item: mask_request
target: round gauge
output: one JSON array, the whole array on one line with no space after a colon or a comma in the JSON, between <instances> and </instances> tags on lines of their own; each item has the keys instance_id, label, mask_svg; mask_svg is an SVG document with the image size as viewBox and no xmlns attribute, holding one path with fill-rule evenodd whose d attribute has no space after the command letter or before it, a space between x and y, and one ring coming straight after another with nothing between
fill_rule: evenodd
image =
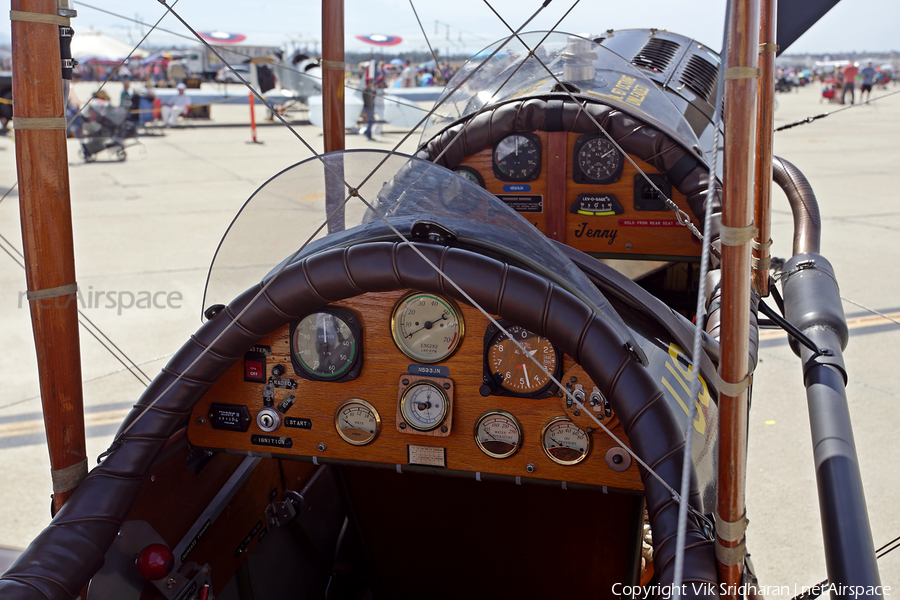
<instances>
[{"instance_id":1,"label":"round gauge","mask_svg":"<svg viewBox=\"0 0 900 600\"><path fill-rule=\"evenodd\" d=\"M576 174L581 174L578 182L605 183L616 181L620 178L623 167L623 156L610 140L604 137L595 136L584 139L583 143L576 147L575 155Z\"/></svg>"},{"instance_id":2,"label":"round gauge","mask_svg":"<svg viewBox=\"0 0 900 600\"><path fill-rule=\"evenodd\" d=\"M522 429L517 419L511 414L504 411L489 411L482 415L476 423L474 434L477 445L484 453L491 457L500 459L509 457L519 450L522 443Z\"/></svg>"},{"instance_id":3,"label":"round gauge","mask_svg":"<svg viewBox=\"0 0 900 600\"><path fill-rule=\"evenodd\" d=\"M567 417L560 416L553 419L544 426L542 433L542 445L545 452L550 459L562 465L574 465L584 460L590 452L591 446L591 438L586 432L578 427Z\"/></svg>"},{"instance_id":4,"label":"round gauge","mask_svg":"<svg viewBox=\"0 0 900 600\"><path fill-rule=\"evenodd\" d=\"M419 431L430 431L435 429L443 423L449 411L449 401L443 389L437 384L430 381L420 381L410 386L403 394L400 401L401 405L401 412L408 425Z\"/></svg>"},{"instance_id":5,"label":"round gauge","mask_svg":"<svg viewBox=\"0 0 900 600\"><path fill-rule=\"evenodd\" d=\"M350 444L359 446L368 444L376 438L381 428L381 420L378 412L372 405L363 400L354 398L343 402L336 410L334 418L335 427L340 437Z\"/></svg>"},{"instance_id":6,"label":"round gauge","mask_svg":"<svg viewBox=\"0 0 900 600\"><path fill-rule=\"evenodd\" d=\"M427 293L413 292L403 297L394 309L391 321L391 330L394 341L400 350L410 358L423 363L434 363L442 361L451 356L460 343L464 333L464 322L461 314L453 302L439 296Z\"/></svg>"},{"instance_id":7,"label":"round gauge","mask_svg":"<svg viewBox=\"0 0 900 600\"><path fill-rule=\"evenodd\" d=\"M351 311L334 308L330 308L308 314L293 324L291 334L291 357L297 373L309 379L335 381L355 378L358 373L357 365L361 354L358 332L358 320Z\"/></svg>"},{"instance_id":8,"label":"round gauge","mask_svg":"<svg viewBox=\"0 0 900 600\"><path fill-rule=\"evenodd\" d=\"M473 183L483 188L486 186L480 174L474 168L463 166L454 168L454 172Z\"/></svg>"},{"instance_id":9,"label":"round gauge","mask_svg":"<svg viewBox=\"0 0 900 600\"><path fill-rule=\"evenodd\" d=\"M489 344L486 355L488 370L495 385L514 395L530 396L546 391L551 380L547 373L556 374L558 359L557 352L550 341L519 326L512 325L505 327L511 336L523 347L524 351L501 331L497 332Z\"/></svg>"},{"instance_id":10,"label":"round gauge","mask_svg":"<svg viewBox=\"0 0 900 600\"><path fill-rule=\"evenodd\" d=\"M508 135L496 144L493 151L493 163L495 174L501 179L507 181L530 181L536 179L540 173L541 165L541 147L539 138L532 134L517 133Z\"/></svg>"}]
</instances>

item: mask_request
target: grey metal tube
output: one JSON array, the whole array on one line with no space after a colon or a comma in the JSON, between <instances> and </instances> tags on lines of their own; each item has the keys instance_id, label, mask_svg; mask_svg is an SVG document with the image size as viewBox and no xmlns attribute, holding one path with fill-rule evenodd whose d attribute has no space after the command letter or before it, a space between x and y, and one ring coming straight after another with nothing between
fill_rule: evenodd
<instances>
[{"instance_id":1,"label":"grey metal tube","mask_svg":"<svg viewBox=\"0 0 900 600\"><path fill-rule=\"evenodd\" d=\"M880 582L845 391L846 377L842 353L847 341L847 326L840 300L838 285L831 266L825 258L817 254L801 254L793 257L785 264L783 282L786 318L812 340L825 353L816 353L804 346L793 346L802 361L807 397L828 577L830 585L852 586L852 592L838 591L837 597L849 595L870 598L882 598Z\"/></svg>"},{"instance_id":2,"label":"grey metal tube","mask_svg":"<svg viewBox=\"0 0 900 600\"><path fill-rule=\"evenodd\" d=\"M820 249L821 227L820 213L815 195L808 181L798 168L789 162L779 157L773 157L773 178L785 193L792 209L794 224L793 254L806 253L818 253Z\"/></svg>"}]
</instances>

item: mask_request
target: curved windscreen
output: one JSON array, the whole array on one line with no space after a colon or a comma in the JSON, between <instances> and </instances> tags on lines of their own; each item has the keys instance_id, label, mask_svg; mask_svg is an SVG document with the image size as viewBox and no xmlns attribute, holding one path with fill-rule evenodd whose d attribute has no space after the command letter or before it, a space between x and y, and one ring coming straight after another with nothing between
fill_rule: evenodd
<instances>
[{"instance_id":1,"label":"curved windscreen","mask_svg":"<svg viewBox=\"0 0 900 600\"><path fill-rule=\"evenodd\" d=\"M283 171L260 187L239 211L219 245L209 271L203 309L228 302L252 286L277 275L284 264L333 247L344 247L367 241L400 239L395 230L408 237L415 224L425 221L436 224L461 246L480 248L503 255L536 272L581 298L612 323L626 340L631 337L623 322L585 275L530 223L487 191L455 173L433 163L381 151L346 151L309 159ZM345 203L350 193L344 182L357 190Z\"/></svg>"},{"instance_id":2,"label":"curved windscreen","mask_svg":"<svg viewBox=\"0 0 900 600\"><path fill-rule=\"evenodd\" d=\"M590 99L619 108L665 131L690 147L698 144L696 135L669 98L634 66L607 48L583 37L562 33L530 32L508 41L497 42L472 57L455 75L447 85L435 113L426 123L420 144L424 144L449 125L473 115L486 104L498 104L518 98L566 92L558 87L560 81L578 98ZM535 52L531 57L528 48Z\"/></svg>"}]
</instances>

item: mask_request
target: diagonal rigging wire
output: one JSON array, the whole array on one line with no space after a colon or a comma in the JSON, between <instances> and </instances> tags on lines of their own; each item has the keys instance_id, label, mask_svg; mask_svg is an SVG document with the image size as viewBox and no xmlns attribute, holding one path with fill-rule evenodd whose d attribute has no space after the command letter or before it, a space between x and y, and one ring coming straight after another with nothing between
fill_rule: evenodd
<instances>
[{"instance_id":1,"label":"diagonal rigging wire","mask_svg":"<svg viewBox=\"0 0 900 600\"><path fill-rule=\"evenodd\" d=\"M883 313L848 298L841 296L842 300L855 305L874 314L894 323L900 326L900 321L897 320Z\"/></svg>"},{"instance_id":2,"label":"diagonal rigging wire","mask_svg":"<svg viewBox=\"0 0 900 600\"><path fill-rule=\"evenodd\" d=\"M86 331L90 334L117 360L146 387L152 379L94 323L87 316L81 309L78 309L79 318L79 322ZM24 261L24 255L4 236L0 233L0 239L12 249L13 253L3 245L0 246L19 266L25 269L25 264L18 259L15 255L19 257ZM121 354L121 357L113 351L113 348ZM135 371L135 370L143 376L143 380Z\"/></svg>"},{"instance_id":3,"label":"diagonal rigging wire","mask_svg":"<svg viewBox=\"0 0 900 600\"><path fill-rule=\"evenodd\" d=\"M336 179L342 182L349 192L347 196L305 242L287 259L237 315L229 322L210 344L157 395L131 423L120 432L106 451L97 458L99 462L122 443L122 439L134 425L150 411L170 389L183 379L185 373L195 366L243 315L250 306L260 298L287 267L306 247L334 216L340 213L353 196L359 197L358 188L363 186L386 161L409 136L412 132L408 133L383 161L381 161L357 188L352 187L308 144L276 111L275 115L313 154ZM157 0L170 12L199 40L221 60L228 64L194 29L163 0ZM232 68L232 72L268 107L267 102L238 74ZM519 29L523 28L541 12L552 0L546 0L542 5ZM480 64L483 65L499 51L500 47ZM438 102L432 110L432 113L442 103ZM465 83L465 78L458 86Z\"/></svg>"},{"instance_id":4,"label":"diagonal rigging wire","mask_svg":"<svg viewBox=\"0 0 900 600\"><path fill-rule=\"evenodd\" d=\"M409 0L410 5L424 37L430 52L435 62L435 70L444 85L448 82L444 80L443 74L439 67L438 57L433 48L424 29L424 28L416 10L413 0Z\"/></svg>"},{"instance_id":5,"label":"diagonal rigging wire","mask_svg":"<svg viewBox=\"0 0 900 600\"><path fill-rule=\"evenodd\" d=\"M181 38L191 41L196 41L195 37L183 34L154 25L151 25L137 19L132 18L79 1L77 4L130 22L144 26L152 27L157 30ZM220 51L251 59L256 58L248 53L234 48L216 45L210 47ZM289 66L285 64L278 64L277 68L303 75L317 81L321 82L322 78ZM407 102L384 98L387 101L423 112L428 112L428 109L423 108L412 102ZM355 91L365 91L360 87L344 86Z\"/></svg>"},{"instance_id":6,"label":"diagonal rigging wire","mask_svg":"<svg viewBox=\"0 0 900 600\"><path fill-rule=\"evenodd\" d=\"M613 145L619 153L623 155L645 180L664 201L667 207L675 213L678 224L687 227L697 239L703 241L703 235L693 224L689 215L675 204L640 167L620 146L617 142L599 123L596 118L585 110L586 115ZM575 102L583 106L582 102L577 99L568 86L563 85L559 79L523 40L518 34L513 34L529 52L528 58L533 57L547 72L567 95ZM491 5L488 0L483 0L488 7L506 27L512 31L511 27ZM540 46L543 40L536 46Z\"/></svg>"},{"instance_id":7,"label":"diagonal rigging wire","mask_svg":"<svg viewBox=\"0 0 900 600\"><path fill-rule=\"evenodd\" d=\"M458 290L468 301L491 321L527 355L527 351L512 335L481 307L452 280L448 277L400 232L376 209L360 195L358 189L363 186L388 159L396 153L399 146L413 133L414 128L397 145L373 170L356 189L344 182L349 191L348 195L340 205L336 207L328 217L297 251L293 253L269 279L237 315L228 323L220 334L149 404L135 418L113 441L109 449L98 457L98 462L121 445L122 439L134 425L156 405L162 398L227 332L280 275L283 271L336 214L340 212L353 196L357 197L407 245L414 251L434 270ZM587 414L613 439L653 476L677 499L679 496L677 492L601 422L550 373L541 364L534 361L537 366L577 405ZM489 56L480 64L479 68L492 58L505 44L515 36L549 4L551 0L545 0L541 7L517 30ZM280 119L315 155L329 171L334 172L321 156L315 153L312 149L284 120ZM208 47L215 52L184 20L167 6L172 13ZM455 90L451 90L444 98L435 105L429 115L433 113ZM457 85L457 89L463 85L477 70L477 68ZM577 0L574 6L567 11L563 18L578 4ZM158 0L162 4L166 7L165 0ZM343 181L343 177L335 176ZM216 53L220 60L224 60Z\"/></svg>"}]
</instances>

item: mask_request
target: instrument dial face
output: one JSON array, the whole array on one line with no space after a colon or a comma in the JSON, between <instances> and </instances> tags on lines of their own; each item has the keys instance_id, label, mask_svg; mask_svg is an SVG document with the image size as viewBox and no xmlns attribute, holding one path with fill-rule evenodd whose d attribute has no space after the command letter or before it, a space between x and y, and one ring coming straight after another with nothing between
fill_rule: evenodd
<instances>
[{"instance_id":1,"label":"instrument dial face","mask_svg":"<svg viewBox=\"0 0 900 600\"><path fill-rule=\"evenodd\" d=\"M359 344L353 331L344 318L330 312L320 311L305 316L295 325L291 339L291 350L296 365L316 379L327 380L335 380L347 375L356 361L359 350Z\"/></svg>"},{"instance_id":2,"label":"instrument dial face","mask_svg":"<svg viewBox=\"0 0 900 600\"><path fill-rule=\"evenodd\" d=\"M517 419L511 414L504 411L489 411L480 417L475 426L475 439L478 446L484 453L491 457L500 459L509 457L519 450L522 443L522 429Z\"/></svg>"},{"instance_id":3,"label":"instrument dial face","mask_svg":"<svg viewBox=\"0 0 900 600\"><path fill-rule=\"evenodd\" d=\"M522 395L528 395L542 391L551 381L549 376L538 367L538 363L552 375L557 369L557 353L550 341L519 326L508 326L507 330L519 344L525 348L525 353L502 332L498 333L490 343L487 353L487 360L490 372L496 383L509 392Z\"/></svg>"},{"instance_id":4,"label":"instrument dial face","mask_svg":"<svg viewBox=\"0 0 900 600\"><path fill-rule=\"evenodd\" d=\"M479 173L473 169L469 167L462 166L454 169L454 172L473 183L483 188L485 187L485 184Z\"/></svg>"},{"instance_id":5,"label":"instrument dial face","mask_svg":"<svg viewBox=\"0 0 900 600\"><path fill-rule=\"evenodd\" d=\"M430 381L421 381L410 386L401 397L401 412L408 425L419 431L430 431L435 429L443 423L449 412L449 400L443 389L437 384Z\"/></svg>"},{"instance_id":6,"label":"instrument dial face","mask_svg":"<svg viewBox=\"0 0 900 600\"><path fill-rule=\"evenodd\" d=\"M529 181L537 178L541 168L541 153L540 140L535 136L527 134L510 134L495 145L493 154L495 171L501 179L509 181Z\"/></svg>"},{"instance_id":7,"label":"instrument dial face","mask_svg":"<svg viewBox=\"0 0 900 600\"><path fill-rule=\"evenodd\" d=\"M585 179L592 183L609 183L619 179L623 168L623 156L606 137L593 137L582 144L577 152L576 161L578 169Z\"/></svg>"},{"instance_id":8,"label":"instrument dial face","mask_svg":"<svg viewBox=\"0 0 900 600\"><path fill-rule=\"evenodd\" d=\"M591 447L591 438L586 432L578 427L567 417L556 417L545 426L542 432L542 445L545 452L550 459L562 465L574 465L584 460L589 454Z\"/></svg>"},{"instance_id":9,"label":"instrument dial face","mask_svg":"<svg viewBox=\"0 0 900 600\"><path fill-rule=\"evenodd\" d=\"M457 307L451 301L432 294L415 292L403 297L394 309L391 322L391 330L394 341L400 350L413 360L424 363L434 363L442 361L451 356L459 345L464 333L464 321Z\"/></svg>"},{"instance_id":10,"label":"instrument dial face","mask_svg":"<svg viewBox=\"0 0 900 600\"><path fill-rule=\"evenodd\" d=\"M334 423L339 436L350 444L359 446L369 444L377 437L381 427L381 420L378 411L369 403L360 399L351 399L342 403L335 412Z\"/></svg>"}]
</instances>

